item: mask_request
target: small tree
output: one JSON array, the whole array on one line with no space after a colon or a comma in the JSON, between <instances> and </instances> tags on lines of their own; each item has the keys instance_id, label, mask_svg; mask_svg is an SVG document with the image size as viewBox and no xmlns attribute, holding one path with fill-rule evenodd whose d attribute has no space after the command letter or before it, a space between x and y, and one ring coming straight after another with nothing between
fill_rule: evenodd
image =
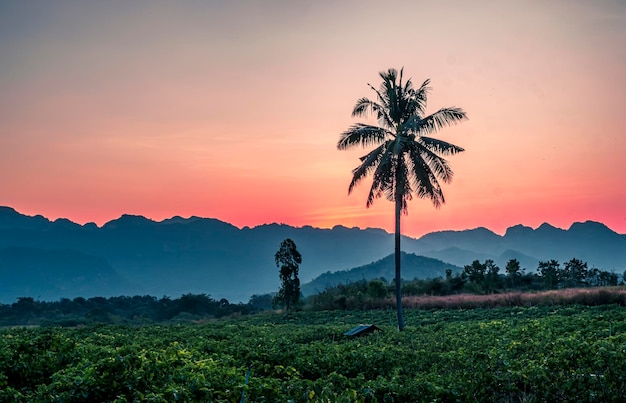
<instances>
[{"instance_id":1,"label":"small tree","mask_svg":"<svg viewBox=\"0 0 626 403\"><path fill-rule=\"evenodd\" d=\"M555 289L558 287L561 276L561 271L559 262L556 260L552 260L548 261L540 261L537 269L540 273L542 277L544 282L544 286L548 289Z\"/></svg>"},{"instance_id":2,"label":"small tree","mask_svg":"<svg viewBox=\"0 0 626 403\"><path fill-rule=\"evenodd\" d=\"M484 283L485 275L487 268L485 264L481 264L479 260L474 260L471 265L464 265L464 273L468 278L470 282L475 283L481 285Z\"/></svg>"},{"instance_id":3,"label":"small tree","mask_svg":"<svg viewBox=\"0 0 626 403\"><path fill-rule=\"evenodd\" d=\"M297 251L295 243L290 239L285 239L280 245L279 249L275 255L275 261L278 268L279 266L279 276L281 280L281 287L274 299L276 305L283 305L286 309L286 313L289 313L290 309L299 303L300 295L300 282L298 276L299 265L301 264L302 260L301 254Z\"/></svg>"},{"instance_id":4,"label":"small tree","mask_svg":"<svg viewBox=\"0 0 626 403\"><path fill-rule=\"evenodd\" d=\"M484 264L485 269L486 267L485 284L484 288L487 294L493 293L494 291L502 287L501 280L499 274L499 267L491 259L487 259Z\"/></svg>"},{"instance_id":5,"label":"small tree","mask_svg":"<svg viewBox=\"0 0 626 403\"><path fill-rule=\"evenodd\" d=\"M516 259L510 259L507 263L505 270L507 274L507 279L508 283L511 288L516 288L518 284L521 273L520 274L521 267L520 262Z\"/></svg>"},{"instance_id":6,"label":"small tree","mask_svg":"<svg viewBox=\"0 0 626 403\"><path fill-rule=\"evenodd\" d=\"M563 274L566 287L575 287L583 285L586 285L586 281L588 276L588 267L587 262L574 258L564 264Z\"/></svg>"}]
</instances>

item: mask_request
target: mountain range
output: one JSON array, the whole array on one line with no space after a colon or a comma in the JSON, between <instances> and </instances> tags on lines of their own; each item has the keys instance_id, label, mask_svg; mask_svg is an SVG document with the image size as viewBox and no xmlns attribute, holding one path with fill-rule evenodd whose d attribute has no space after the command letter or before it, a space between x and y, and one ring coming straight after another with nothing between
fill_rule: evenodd
<instances>
[{"instance_id":1,"label":"mountain range","mask_svg":"<svg viewBox=\"0 0 626 403\"><path fill-rule=\"evenodd\" d=\"M0 302L12 302L19 297L29 296L42 300L55 300L62 297L132 295L176 296L186 293L206 293L215 298L226 298L232 302L245 301L252 295L276 291L279 285L278 271L274 262L274 255L283 239L292 238L304 258L300 268L300 278L303 286L321 275L367 265L388 256L393 250L393 235L379 229L362 229L339 226L329 229L272 224L240 228L216 219L196 217L175 217L158 222L141 216L124 215L99 227L92 223L80 225L65 219L51 221L44 217L23 215L9 207L0 207ZM403 237L403 251L441 261L434 272L423 263L405 271L406 278L425 278L444 271L445 264L461 267L475 260L493 259L502 269L509 259L516 257L527 270L535 270L540 260L555 259L563 262L575 257L588 262L590 267L621 272L626 269L626 235L616 233L599 222L574 223L567 231L545 223L536 229L519 225L509 228L502 237L485 228L430 233L418 239Z\"/></svg>"}]
</instances>

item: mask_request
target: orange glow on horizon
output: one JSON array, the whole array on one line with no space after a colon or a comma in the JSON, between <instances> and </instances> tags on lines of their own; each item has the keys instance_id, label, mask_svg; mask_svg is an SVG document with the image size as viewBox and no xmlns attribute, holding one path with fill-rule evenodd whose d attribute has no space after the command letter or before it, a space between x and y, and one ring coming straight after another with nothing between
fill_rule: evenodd
<instances>
[{"instance_id":1,"label":"orange glow on horizon","mask_svg":"<svg viewBox=\"0 0 626 403\"><path fill-rule=\"evenodd\" d=\"M455 175L451 184L443 186L447 204L436 210L427 200L413 200L402 220L402 233L415 237L437 230L459 230L484 226L500 234L514 224L536 227L545 222L566 229L575 221L598 220L619 233L626 233L626 191L623 185L626 150L626 119L621 109L626 103L626 94L621 85L626 67L626 6L620 2L559 0L549 3L396 3L406 15L429 15L417 24L400 25L380 18L379 4L371 1L324 2L283 4L246 2L242 5L210 1L196 3L71 3L64 0L51 4L16 3L0 12L2 68L0 78L0 203L25 214L103 224L126 213L142 215L158 221L177 215L216 218L240 227L274 222L330 228L336 225L393 229L393 205L382 198L366 210L367 178L352 195L346 194L352 170L367 150L336 151L339 133L360 120L349 116L356 99L373 95L366 83L379 84L377 71L401 66L417 85L430 77L429 113L450 105L464 108L470 120L441 130L437 136L467 149L464 153L449 158ZM428 38L416 47L415 38Z\"/></svg>"}]
</instances>

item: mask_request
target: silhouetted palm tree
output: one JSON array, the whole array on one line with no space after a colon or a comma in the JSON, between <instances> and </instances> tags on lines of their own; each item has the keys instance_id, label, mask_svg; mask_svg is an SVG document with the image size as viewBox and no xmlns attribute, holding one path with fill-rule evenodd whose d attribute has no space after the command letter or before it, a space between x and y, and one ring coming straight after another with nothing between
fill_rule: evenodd
<instances>
[{"instance_id":1,"label":"silhouetted palm tree","mask_svg":"<svg viewBox=\"0 0 626 403\"><path fill-rule=\"evenodd\" d=\"M410 79L403 83L403 70L390 69L380 73L383 82L378 90L368 84L377 96L377 100L373 101L365 97L358 100L352 112L353 117L367 116L370 112L377 117L379 126L357 123L341 134L337 147L340 150L361 146L377 146L374 150L360 158L361 164L353 170L353 177L349 187L349 194L359 182L369 174L374 177L366 204L368 208L375 200L383 195L389 200L395 202L395 277L398 323L399 330L403 330L405 325L402 311L400 253L400 215L407 212L407 203L415 195L420 198L430 199L437 208L445 202L439 180L447 183L451 181L453 174L447 160L442 157L464 151L461 147L427 136L445 126L457 123L467 118L465 112L459 108L445 108L425 117L425 111L430 80L426 80L418 89L414 88Z\"/></svg>"}]
</instances>

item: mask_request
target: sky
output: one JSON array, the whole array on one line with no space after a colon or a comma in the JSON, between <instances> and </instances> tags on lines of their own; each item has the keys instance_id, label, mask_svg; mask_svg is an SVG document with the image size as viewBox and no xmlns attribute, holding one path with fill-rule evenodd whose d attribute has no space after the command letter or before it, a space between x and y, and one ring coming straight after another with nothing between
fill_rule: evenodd
<instances>
[{"instance_id":1,"label":"sky","mask_svg":"<svg viewBox=\"0 0 626 403\"><path fill-rule=\"evenodd\" d=\"M435 135L464 148L465 152L448 158L456 176L443 187L446 203L437 210L428 200L412 199L402 220L402 233L415 237L434 231L486 227L499 234L517 223L535 228L545 222L561 228L589 220L602 222L619 233L626 233L626 30L626 2L620 0L436 1L250 1L114 1L100 2L3 0L0 4L0 203L24 214L103 224L124 214L136 214L159 220L179 215L217 218L240 227L276 222L297 226L381 228L394 231L393 204L382 198L366 209L366 197L371 181L365 180L348 196L351 172L367 149L337 151L338 135L353 124L371 120L351 117L352 108L359 97L376 97L367 84L380 85L379 71L401 67L416 85L432 80L427 112L453 106L464 108L469 119Z\"/></svg>"}]
</instances>

